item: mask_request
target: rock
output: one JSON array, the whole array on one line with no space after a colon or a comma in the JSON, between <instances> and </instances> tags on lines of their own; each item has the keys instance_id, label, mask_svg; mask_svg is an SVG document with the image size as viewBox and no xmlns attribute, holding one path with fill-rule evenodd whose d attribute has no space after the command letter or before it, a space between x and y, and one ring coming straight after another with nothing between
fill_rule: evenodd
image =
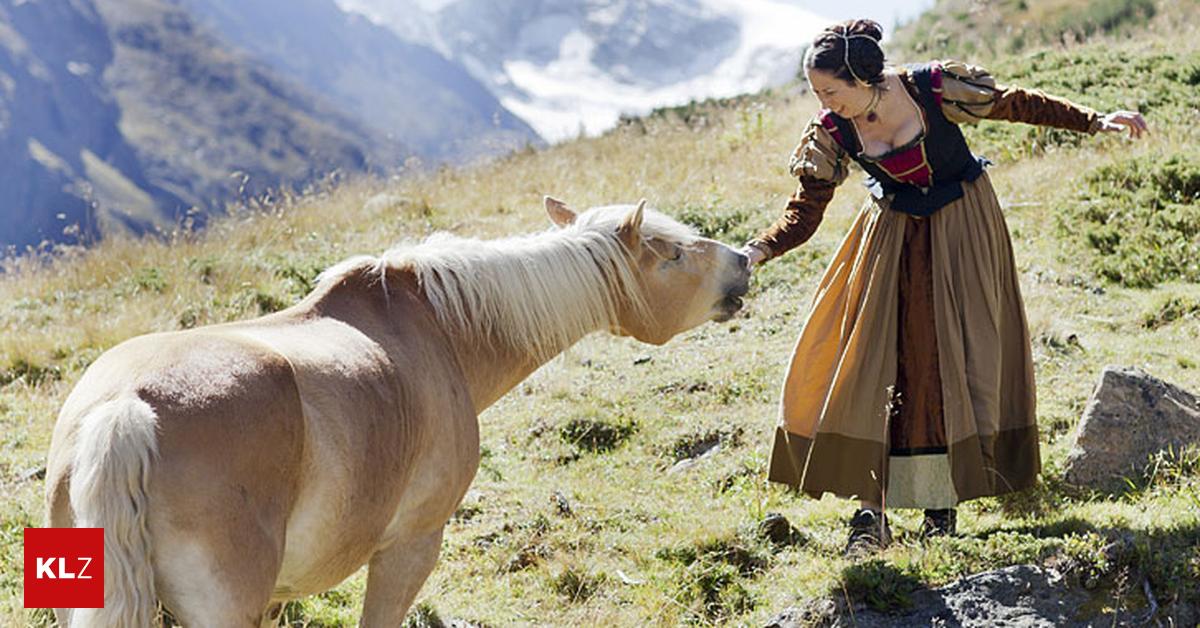
<instances>
[{"instance_id":1,"label":"rock","mask_svg":"<svg viewBox=\"0 0 1200 628\"><path fill-rule=\"evenodd\" d=\"M621 570L617 569L615 573L620 581L624 584L632 586L636 586L644 584L646 580L632 578L626 574Z\"/></svg>"},{"instance_id":2,"label":"rock","mask_svg":"<svg viewBox=\"0 0 1200 628\"><path fill-rule=\"evenodd\" d=\"M1002 626L1047 627L1089 624L1077 620L1076 613L1089 599L1088 593L1068 587L1055 572L1029 565L1017 565L965 577L949 585L937 589L917 591L910 596L911 606L902 612L882 612L858 604L851 613L841 607L833 615L810 612L821 626L856 626L860 628L882 628L886 626L948 626L981 627ZM779 623L780 628L800 624Z\"/></svg>"},{"instance_id":3,"label":"rock","mask_svg":"<svg viewBox=\"0 0 1200 628\"><path fill-rule=\"evenodd\" d=\"M46 473L46 466L39 466L28 469L20 474L20 480L25 481L44 480Z\"/></svg>"},{"instance_id":4,"label":"rock","mask_svg":"<svg viewBox=\"0 0 1200 628\"><path fill-rule=\"evenodd\" d=\"M1081 421L1076 442L1066 461L1065 476L1069 483L1115 492L1125 487L1125 477L1139 477L1151 456L1170 447L1177 449L1190 444L1200 444L1200 401L1193 394L1153 377L1136 368L1107 366L1101 374L1100 380L1088 403Z\"/></svg>"},{"instance_id":5,"label":"rock","mask_svg":"<svg viewBox=\"0 0 1200 628\"><path fill-rule=\"evenodd\" d=\"M676 463L667 471L667 475L676 475L687 471L697 464L697 460L693 458L687 458Z\"/></svg>"},{"instance_id":6,"label":"rock","mask_svg":"<svg viewBox=\"0 0 1200 628\"><path fill-rule=\"evenodd\" d=\"M838 613L838 605L833 600L821 599L812 602L802 607L788 607L770 619L764 628L804 628L816 625L829 625L835 621Z\"/></svg>"},{"instance_id":7,"label":"rock","mask_svg":"<svg viewBox=\"0 0 1200 628\"><path fill-rule=\"evenodd\" d=\"M847 609L844 596L840 595L812 600L800 606L787 608L768 621L765 628L796 628L811 626L878 628L897 626L955 626L978 628L998 626L1021 627L1042 627L1063 626L1073 628L1116 625L1126 626L1143 624L1152 618L1132 597L1114 613L1111 607L1095 607L1093 594L1071 584L1054 570L1032 565L1016 565L968 576L941 588L916 591L909 596L909 606L904 610L878 611L862 603ZM1194 625L1197 609L1186 603L1158 610L1154 617L1166 619L1173 625Z\"/></svg>"},{"instance_id":8,"label":"rock","mask_svg":"<svg viewBox=\"0 0 1200 628\"><path fill-rule=\"evenodd\" d=\"M721 448L719 443L709 448L704 450L701 454L695 457L687 458L680 460L671 467L667 472L668 475L674 475L685 472L689 470L700 462L718 453Z\"/></svg>"}]
</instances>

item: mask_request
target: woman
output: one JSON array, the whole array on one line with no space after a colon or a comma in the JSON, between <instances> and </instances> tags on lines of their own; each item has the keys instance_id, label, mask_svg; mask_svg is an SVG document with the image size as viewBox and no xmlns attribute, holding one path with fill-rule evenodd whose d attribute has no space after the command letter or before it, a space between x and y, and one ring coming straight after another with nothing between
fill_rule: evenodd
<instances>
[{"instance_id":1,"label":"woman","mask_svg":"<svg viewBox=\"0 0 1200 628\"><path fill-rule=\"evenodd\" d=\"M867 19L835 24L816 37L805 58L806 79L824 108L808 125L789 165L800 183L781 218L743 249L754 265L779 256L809 239L853 159L867 172L871 195L825 271L786 375L769 479L799 487L815 498L826 492L862 500L852 519L849 548L886 544L890 536L882 507L924 508L923 535L954 534L958 502L1030 487L1040 470L1033 370L1029 337L1009 235L983 160L971 154L957 125L987 118L1029 123L1089 133L1127 129L1134 138L1148 130L1140 114L1122 111L1105 115L1034 90L997 86L985 70L953 61L903 68L885 67L880 25Z\"/></svg>"}]
</instances>

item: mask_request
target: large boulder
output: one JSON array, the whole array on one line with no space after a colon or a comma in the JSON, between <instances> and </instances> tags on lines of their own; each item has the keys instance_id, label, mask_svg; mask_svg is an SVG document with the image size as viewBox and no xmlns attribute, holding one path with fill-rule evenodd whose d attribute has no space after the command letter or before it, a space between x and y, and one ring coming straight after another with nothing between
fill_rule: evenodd
<instances>
[{"instance_id":1,"label":"large boulder","mask_svg":"<svg viewBox=\"0 0 1200 628\"><path fill-rule=\"evenodd\" d=\"M1126 484L1125 478L1139 477L1149 457L1170 447L1176 450L1190 444L1200 444L1200 402L1195 395L1151 376L1137 368L1108 366L1103 370L1098 384L1087 405L1079 427L1077 440L1067 459L1065 477L1069 483L1110 491L1120 491Z\"/></svg>"},{"instance_id":2,"label":"large boulder","mask_svg":"<svg viewBox=\"0 0 1200 628\"><path fill-rule=\"evenodd\" d=\"M956 626L975 628L1001 626L1042 627L1114 625L1130 625L1146 618L1144 613L1123 612L1115 618L1111 615L1092 616L1086 609L1091 597L1088 592L1072 585L1057 572L1032 565L1016 565L968 576L938 589L925 589L912 593L904 610L882 611L860 603L849 609L839 600L829 598L818 600L806 606L786 609L769 620L764 628L799 628L803 626L874 628L898 626Z\"/></svg>"}]
</instances>

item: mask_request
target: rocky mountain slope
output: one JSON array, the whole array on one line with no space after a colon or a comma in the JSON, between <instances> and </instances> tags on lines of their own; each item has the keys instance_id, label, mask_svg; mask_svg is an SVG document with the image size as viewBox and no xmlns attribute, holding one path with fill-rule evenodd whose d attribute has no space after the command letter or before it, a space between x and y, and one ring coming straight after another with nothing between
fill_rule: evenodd
<instances>
[{"instance_id":1,"label":"rocky mountain slope","mask_svg":"<svg viewBox=\"0 0 1200 628\"><path fill-rule=\"evenodd\" d=\"M283 185L299 185L334 169L359 171L403 151L398 144L375 136L347 117L243 55L233 51L199 26L184 9L163 0L0 0L0 163L0 217L0 243L18 251L44 241L89 240L107 229L128 228L138 231L170 227L190 214L200 222L226 200Z\"/></svg>"}]
</instances>

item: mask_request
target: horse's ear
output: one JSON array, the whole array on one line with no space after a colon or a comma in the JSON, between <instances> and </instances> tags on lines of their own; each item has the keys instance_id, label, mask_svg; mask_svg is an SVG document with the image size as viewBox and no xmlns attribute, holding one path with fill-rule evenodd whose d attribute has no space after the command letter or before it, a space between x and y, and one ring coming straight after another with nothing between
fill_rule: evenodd
<instances>
[{"instance_id":1,"label":"horse's ear","mask_svg":"<svg viewBox=\"0 0 1200 628\"><path fill-rule=\"evenodd\" d=\"M646 200L642 199L638 204L623 220L618 229L618 235L628 248L633 249L641 242L641 227L643 220Z\"/></svg>"},{"instance_id":2,"label":"horse's ear","mask_svg":"<svg viewBox=\"0 0 1200 628\"><path fill-rule=\"evenodd\" d=\"M544 206L552 222L559 227L564 227L573 224L578 215L573 211L562 201L547 195L544 198Z\"/></svg>"}]
</instances>

